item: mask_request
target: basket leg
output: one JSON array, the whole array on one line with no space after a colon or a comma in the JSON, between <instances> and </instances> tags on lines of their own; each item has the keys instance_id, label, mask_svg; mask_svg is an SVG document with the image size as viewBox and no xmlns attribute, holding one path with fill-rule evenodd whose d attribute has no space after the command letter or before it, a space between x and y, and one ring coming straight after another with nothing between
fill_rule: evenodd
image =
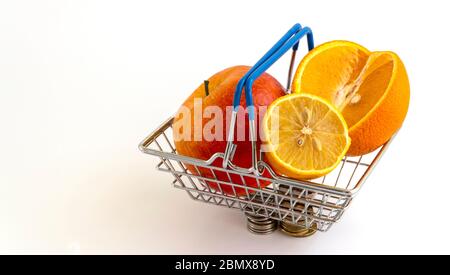
<instances>
[{"instance_id":1,"label":"basket leg","mask_svg":"<svg viewBox=\"0 0 450 275\"><path fill-rule=\"evenodd\" d=\"M278 226L278 221L264 217L257 216L247 213L246 212L247 222L247 229L252 233L262 235L270 234L277 230Z\"/></svg>"}]
</instances>

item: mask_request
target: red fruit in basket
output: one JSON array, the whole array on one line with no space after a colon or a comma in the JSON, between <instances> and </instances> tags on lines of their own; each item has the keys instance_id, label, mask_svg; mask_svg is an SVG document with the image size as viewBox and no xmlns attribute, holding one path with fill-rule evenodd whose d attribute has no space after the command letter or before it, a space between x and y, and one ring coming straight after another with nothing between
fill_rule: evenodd
<instances>
[{"instance_id":1,"label":"red fruit in basket","mask_svg":"<svg viewBox=\"0 0 450 275\"><path fill-rule=\"evenodd\" d=\"M236 87L239 81L251 67L245 66L235 66L219 72L209 78L208 83L200 85L182 105L175 116L173 125L176 150L179 154L198 159L207 160L216 153L224 153L226 146L226 142L232 110L232 103ZM214 169L186 164L188 170L195 175L210 179L216 178L220 182L204 180L210 187L230 195L244 195L248 192L243 188L235 187L235 193L232 186L226 183L232 182L239 185L245 184L252 187L258 187L258 181L252 176L242 177L236 174L219 171L222 166L222 157L211 163ZM276 79L265 72L253 84L253 99L256 111L257 121L262 118L268 105L281 96L285 95L284 88ZM237 146L233 161L235 165L244 168L248 168L252 166L251 145L248 128L248 115L245 109L245 96L242 95L240 108L238 116L234 139ZM271 183L259 180L259 185L263 188ZM259 122L258 127L258 138L257 142L258 150L261 144L259 133Z\"/></svg>"}]
</instances>

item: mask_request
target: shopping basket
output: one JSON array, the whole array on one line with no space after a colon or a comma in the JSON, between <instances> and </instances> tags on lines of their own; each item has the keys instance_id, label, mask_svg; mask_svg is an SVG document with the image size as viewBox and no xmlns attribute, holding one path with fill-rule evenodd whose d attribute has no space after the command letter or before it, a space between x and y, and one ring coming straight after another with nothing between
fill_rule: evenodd
<instances>
[{"instance_id":1,"label":"shopping basket","mask_svg":"<svg viewBox=\"0 0 450 275\"><path fill-rule=\"evenodd\" d=\"M277 175L263 159L263 153L256 150L256 130L251 88L254 81L285 53L292 49L286 92L290 91L292 74L299 42L306 35L309 51L314 48L313 34L310 28L296 24L261 58L239 82L233 102L234 110L232 114L226 149L224 153L216 153L207 160L196 159L178 154L173 142L173 116L167 120L140 143L139 148L142 152L160 158L156 167L158 170L172 174L174 187L185 191L193 200L239 210L246 214L248 229L254 233L265 234L273 232L278 228L291 236L302 237L310 236L317 231L327 232L333 224L340 220L342 216L386 150L392 139L372 153L357 157L345 157L332 173L315 180L297 180ZM244 91L249 114L250 137L252 141L252 167L239 167L233 164L233 156L236 146L233 140L238 108L242 91ZM228 190L245 189L245 195L241 195L236 192L223 192L221 186L229 186ZM227 174L228 180L215 176L219 174ZM211 182L220 187L214 189L209 186ZM232 179L238 177L242 180L236 184ZM218 161L222 162L223 166L211 165ZM261 187L260 182L264 182L266 187ZM250 181L258 183L246 185ZM193 168L197 173L191 173Z\"/></svg>"}]
</instances>

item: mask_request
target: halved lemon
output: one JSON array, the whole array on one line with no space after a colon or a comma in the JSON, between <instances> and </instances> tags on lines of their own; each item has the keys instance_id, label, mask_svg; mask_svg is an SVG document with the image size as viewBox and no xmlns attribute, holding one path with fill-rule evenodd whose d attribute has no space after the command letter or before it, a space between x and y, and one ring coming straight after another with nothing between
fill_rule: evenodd
<instances>
[{"instance_id":1,"label":"halved lemon","mask_svg":"<svg viewBox=\"0 0 450 275\"><path fill-rule=\"evenodd\" d=\"M333 106L317 96L305 94L291 94L279 98L270 105L263 120L264 139L267 161L276 173L296 179L311 179L320 177L329 173L338 165L345 155L351 143L346 122L340 112Z\"/></svg>"}]
</instances>

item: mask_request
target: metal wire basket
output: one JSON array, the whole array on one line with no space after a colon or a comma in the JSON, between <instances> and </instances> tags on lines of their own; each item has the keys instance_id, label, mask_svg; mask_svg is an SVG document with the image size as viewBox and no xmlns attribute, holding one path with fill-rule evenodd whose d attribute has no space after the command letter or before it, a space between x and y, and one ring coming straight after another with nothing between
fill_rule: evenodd
<instances>
[{"instance_id":1,"label":"metal wire basket","mask_svg":"<svg viewBox=\"0 0 450 275\"><path fill-rule=\"evenodd\" d=\"M337 168L331 173L321 178L310 181L301 181L279 176L262 159L262 152L256 152L256 145L253 149L254 169L248 169L234 166L232 162L233 141L231 128L228 139L229 145L224 153L217 153L208 160L201 160L177 154L173 141L172 119L171 117L140 143L139 148L144 153L158 157L161 161L155 166L158 170L172 174L173 178L172 184L175 188L183 190L194 200L206 203L240 210L247 215L249 231L263 234L272 232L277 229L279 222L282 231L290 235L300 237L309 236L317 231L328 231L335 222L339 221L357 193L389 145L390 141L371 154L358 157L345 157ZM310 51L313 47L312 33L308 27L303 28L297 24L260 61L254 66L255 70L262 64L269 65L274 62L288 49L293 48L287 88L289 90L293 65L295 61L295 54L301 37L307 34ZM267 62L274 52L280 55L274 60ZM245 189L245 195L239 195L235 188ZM223 161L223 167L212 166L218 161ZM271 183L262 189L260 182L262 181ZM216 183L219 188L214 189L209 186L211 182ZM224 185L234 192L222 192ZM219 173L227 176L227 181L222 177L216 177ZM237 176L241 179L239 183L233 181ZM191 173L193 167L197 173ZM246 184L251 181L258 184ZM230 126L234 127L233 121Z\"/></svg>"}]
</instances>

